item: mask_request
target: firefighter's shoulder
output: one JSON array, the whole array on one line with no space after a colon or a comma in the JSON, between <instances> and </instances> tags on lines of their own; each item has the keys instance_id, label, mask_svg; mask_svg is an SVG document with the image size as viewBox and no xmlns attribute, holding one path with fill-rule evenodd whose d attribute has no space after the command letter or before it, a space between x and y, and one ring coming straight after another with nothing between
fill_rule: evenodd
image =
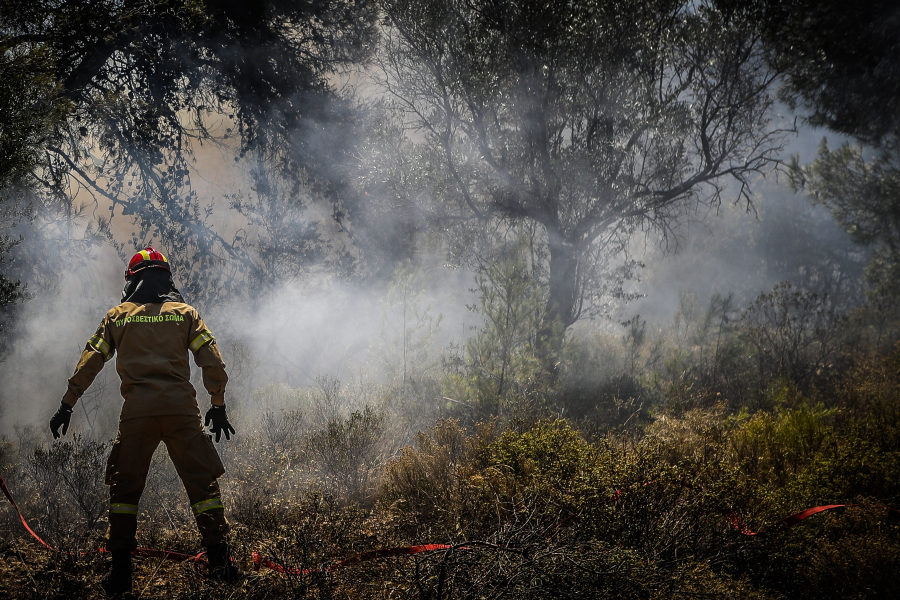
<instances>
[{"instance_id":1,"label":"firefighter's shoulder","mask_svg":"<svg viewBox=\"0 0 900 600\"><path fill-rule=\"evenodd\" d=\"M192 306L183 302L165 302L162 311L168 312L172 312L187 316L193 319L199 319L199 312Z\"/></svg>"}]
</instances>

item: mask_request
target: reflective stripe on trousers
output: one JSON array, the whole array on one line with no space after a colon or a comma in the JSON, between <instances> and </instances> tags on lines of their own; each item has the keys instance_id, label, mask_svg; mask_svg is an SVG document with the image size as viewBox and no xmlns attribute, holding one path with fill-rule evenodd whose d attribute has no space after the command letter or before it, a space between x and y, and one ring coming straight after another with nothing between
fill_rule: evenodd
<instances>
[{"instance_id":1,"label":"reflective stripe on trousers","mask_svg":"<svg viewBox=\"0 0 900 600\"><path fill-rule=\"evenodd\" d=\"M207 511L215 509L224 509L224 507L221 498L214 498L198 502L192 505L193 514L198 515Z\"/></svg>"},{"instance_id":2,"label":"reflective stripe on trousers","mask_svg":"<svg viewBox=\"0 0 900 600\"><path fill-rule=\"evenodd\" d=\"M137 515L139 509L138 505L122 503L111 503L109 512L112 514L122 514Z\"/></svg>"}]
</instances>

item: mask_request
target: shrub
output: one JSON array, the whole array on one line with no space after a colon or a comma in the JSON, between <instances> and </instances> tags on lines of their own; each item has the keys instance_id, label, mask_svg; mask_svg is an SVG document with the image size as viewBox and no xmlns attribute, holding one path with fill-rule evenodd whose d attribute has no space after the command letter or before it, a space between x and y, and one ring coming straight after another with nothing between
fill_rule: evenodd
<instances>
[{"instance_id":1,"label":"shrub","mask_svg":"<svg viewBox=\"0 0 900 600\"><path fill-rule=\"evenodd\" d=\"M471 409L474 422L496 416L506 417L529 413L544 403L548 379L537 354L539 344L538 333L542 328L544 299L539 280L526 261L527 250L520 241L511 245L502 259L482 267L475 277L478 304L468 307L484 321L474 335L468 339L462 352L450 357L445 364L444 395Z\"/></svg>"},{"instance_id":2,"label":"shrub","mask_svg":"<svg viewBox=\"0 0 900 600\"><path fill-rule=\"evenodd\" d=\"M761 383L780 377L786 376L797 382L808 380L811 375L822 369L834 358L842 331L837 324L840 319L833 312L827 298L795 289L786 281L775 287L770 293L760 295L746 310L742 316L742 325L746 341L753 349Z\"/></svg>"},{"instance_id":3,"label":"shrub","mask_svg":"<svg viewBox=\"0 0 900 600\"><path fill-rule=\"evenodd\" d=\"M352 501L361 501L371 496L370 487L376 476L378 467L382 464L382 458L377 451L383 429L383 419L371 406L367 406L361 411L353 411L347 419L338 419L330 421L326 428L313 432L309 437L307 444L307 455L311 463L318 471L319 481L328 492Z\"/></svg>"},{"instance_id":4,"label":"shrub","mask_svg":"<svg viewBox=\"0 0 900 600\"><path fill-rule=\"evenodd\" d=\"M383 480L379 488L378 498L382 506L391 508L404 515L404 521L408 523L419 522L437 528L438 536L442 531L448 534L454 531L460 517L457 508L459 504L459 468L469 459L472 443L457 420L441 420L426 433L420 432L415 439L415 447L403 447L398 458L387 463Z\"/></svg>"},{"instance_id":5,"label":"shrub","mask_svg":"<svg viewBox=\"0 0 900 600\"><path fill-rule=\"evenodd\" d=\"M829 422L835 414L835 409L826 409L821 405L809 406L783 410L776 413L759 412L749 418L728 438L732 460L749 475L760 482L769 482L782 486L799 473L833 438L833 432Z\"/></svg>"},{"instance_id":6,"label":"shrub","mask_svg":"<svg viewBox=\"0 0 900 600\"><path fill-rule=\"evenodd\" d=\"M103 478L110 443L84 439L81 435L73 435L72 441L57 441L48 448L38 445L27 459L27 472L34 483L41 499L43 522L47 531L53 534L72 531L76 520L81 519L84 527L91 531L107 513L109 497Z\"/></svg>"}]
</instances>

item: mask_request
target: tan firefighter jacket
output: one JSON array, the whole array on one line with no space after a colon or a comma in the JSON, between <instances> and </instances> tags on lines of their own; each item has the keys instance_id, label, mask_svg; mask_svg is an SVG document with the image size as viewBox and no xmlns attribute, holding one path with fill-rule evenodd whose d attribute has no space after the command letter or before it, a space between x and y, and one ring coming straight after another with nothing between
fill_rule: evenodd
<instances>
[{"instance_id":1,"label":"tan firefighter jacket","mask_svg":"<svg viewBox=\"0 0 900 600\"><path fill-rule=\"evenodd\" d=\"M121 394L125 400L121 414L121 420L147 416L200 414L195 391L190 379L189 351L194 355L195 364L201 368L203 383L214 405L224 405L224 393L227 381L224 362L213 337L194 308L184 303L172 302L140 304L125 302L110 310L103 319L94 336L89 339L73 375L68 381L68 390L62 400L73 406L90 385L105 363L117 353L116 368L121 380Z\"/></svg>"}]
</instances>

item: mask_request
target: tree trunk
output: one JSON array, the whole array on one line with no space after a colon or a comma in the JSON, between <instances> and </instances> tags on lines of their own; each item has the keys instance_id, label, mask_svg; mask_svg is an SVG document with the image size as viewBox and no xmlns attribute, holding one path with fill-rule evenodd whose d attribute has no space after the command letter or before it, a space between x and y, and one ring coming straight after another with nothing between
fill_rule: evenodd
<instances>
[{"instance_id":1,"label":"tree trunk","mask_svg":"<svg viewBox=\"0 0 900 600\"><path fill-rule=\"evenodd\" d=\"M537 340L537 355L551 382L555 382L558 376L560 355L566 330L577 320L578 295L577 272L578 258L576 250L573 246L563 241L553 242L549 243L550 255L548 297L543 321Z\"/></svg>"}]
</instances>

